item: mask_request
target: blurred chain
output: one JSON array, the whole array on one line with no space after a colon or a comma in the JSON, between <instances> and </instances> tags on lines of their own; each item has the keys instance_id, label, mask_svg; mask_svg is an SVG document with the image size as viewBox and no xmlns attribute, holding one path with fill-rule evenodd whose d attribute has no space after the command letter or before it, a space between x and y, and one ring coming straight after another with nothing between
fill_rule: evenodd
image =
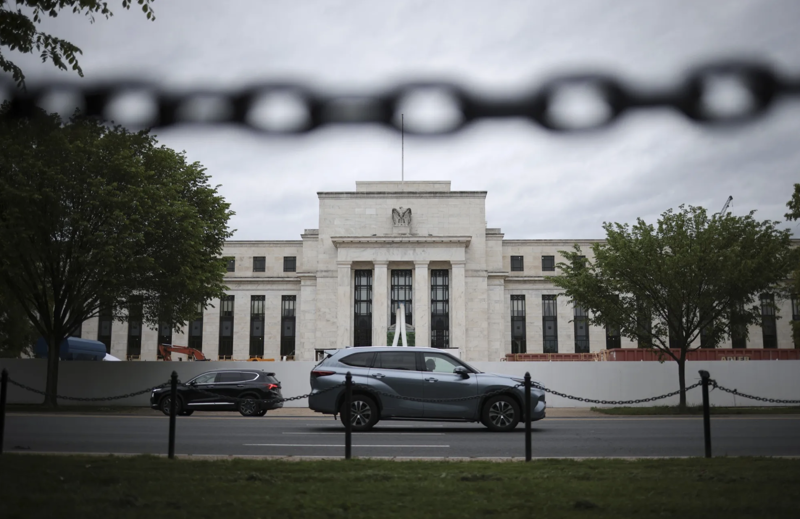
<instances>
[{"instance_id":1,"label":"blurred chain","mask_svg":"<svg viewBox=\"0 0 800 519\"><path fill-rule=\"evenodd\" d=\"M715 380L711 379L710 382L714 389L719 389L724 392L726 392L733 395L770 403L787 404L800 404L800 400L786 400L782 399L768 398L760 397L742 393L735 389L729 389L723 386L720 386Z\"/></svg>"},{"instance_id":2,"label":"blurred chain","mask_svg":"<svg viewBox=\"0 0 800 519\"><path fill-rule=\"evenodd\" d=\"M670 107L700 124L728 124L749 122L764 114L779 97L800 95L800 77L785 77L764 63L741 60L724 60L696 67L670 88L646 90L606 74L579 74L554 77L535 88L520 92L503 92L488 96L451 82L430 81L402 83L386 90L369 93L325 93L298 83L284 82L260 83L229 91L205 89L169 91L153 83L131 80L92 84L56 83L20 90L9 81L0 80L0 95L4 90L10 103L9 117L24 117L33 114L36 106L53 93L66 93L79 101L85 114L143 127L166 127L182 123L218 124L232 123L266 134L301 134L332 124L376 124L400 130L402 113L406 114L404 128L407 133L432 135L453 133L480 119L513 117L526 119L552 131L578 131L607 127L630 109ZM415 119L430 117L430 110L418 110L416 115L407 110L411 98L432 93L438 94L452 110L444 122L432 128L413 124ZM564 98L576 89L584 89L584 98L597 113L583 121L570 121L559 114ZM118 109L120 100L132 95L139 100L134 122L126 121ZM734 108L714 106L721 98L720 82L735 86ZM264 118L264 110L278 105L278 112ZM286 106L295 118L286 123Z\"/></svg>"},{"instance_id":3,"label":"blurred chain","mask_svg":"<svg viewBox=\"0 0 800 519\"><path fill-rule=\"evenodd\" d=\"M56 395L57 399L76 401L94 402L95 401L105 401L118 400L132 397L151 392L152 390L169 386L171 382L167 382L154 387L149 387L146 389L121 395L106 397L73 397L61 395ZM8 382L23 389L43 396L47 396L45 392L15 381L9 378Z\"/></svg>"},{"instance_id":4,"label":"blurred chain","mask_svg":"<svg viewBox=\"0 0 800 519\"><path fill-rule=\"evenodd\" d=\"M627 405L650 402L660 400L680 394L680 390L664 394L659 396L640 399L626 400L599 400L573 396L549 389L537 383L533 383L533 387L540 389L548 393L565 398L578 401L606 405ZM685 392L700 386L701 382L685 387Z\"/></svg>"}]
</instances>

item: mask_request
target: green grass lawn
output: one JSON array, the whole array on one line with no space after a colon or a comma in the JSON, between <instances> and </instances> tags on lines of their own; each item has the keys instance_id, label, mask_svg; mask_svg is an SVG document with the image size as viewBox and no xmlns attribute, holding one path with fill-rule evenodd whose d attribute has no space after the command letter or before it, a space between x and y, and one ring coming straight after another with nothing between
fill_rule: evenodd
<instances>
[{"instance_id":1,"label":"green grass lawn","mask_svg":"<svg viewBox=\"0 0 800 519\"><path fill-rule=\"evenodd\" d=\"M636 416L649 415L703 415L703 410L702 406L689 406L682 413L677 406L653 406L649 407L617 407L609 408L593 407L592 410L603 414L612 415L632 415ZM781 414L800 414L800 407L779 406L763 407L722 407L710 406L710 414L715 415L737 415L764 414L768 415Z\"/></svg>"},{"instance_id":2,"label":"green grass lawn","mask_svg":"<svg viewBox=\"0 0 800 519\"><path fill-rule=\"evenodd\" d=\"M645 517L712 518L797 518L800 505L800 460L760 458L613 460L540 460L532 462L428 462L365 460L284 461L280 460L170 460L153 456L113 457L4 454L0 458L0 518L179 518L284 519L297 517L334 518L452 517L541 518L641 518Z\"/></svg>"}]
</instances>

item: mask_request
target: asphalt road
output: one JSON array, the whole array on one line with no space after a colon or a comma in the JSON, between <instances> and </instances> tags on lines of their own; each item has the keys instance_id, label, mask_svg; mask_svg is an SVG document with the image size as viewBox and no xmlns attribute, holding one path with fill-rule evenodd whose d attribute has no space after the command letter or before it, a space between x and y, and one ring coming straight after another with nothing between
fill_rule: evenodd
<instances>
[{"instance_id":1,"label":"asphalt road","mask_svg":"<svg viewBox=\"0 0 800 519\"><path fill-rule=\"evenodd\" d=\"M702 419L697 417L595 417L589 418L549 418L533 424L533 457L639 457L702 456L704 452ZM235 414L210 416L197 413L191 417L178 417L175 453L191 455L282 456L336 457L344 455L344 428L330 417L281 417L245 418ZM4 446L6 452L137 453L166 454L168 446L168 418L164 416L74 415L40 415L20 413L7 415ZM479 424L436 422L383 421L370 432L353 435L353 455L373 457L479 457L524 457L524 426L511 433L492 433ZM713 454L717 456L800 456L800 416L739 416L735 417L712 417Z\"/></svg>"}]
</instances>

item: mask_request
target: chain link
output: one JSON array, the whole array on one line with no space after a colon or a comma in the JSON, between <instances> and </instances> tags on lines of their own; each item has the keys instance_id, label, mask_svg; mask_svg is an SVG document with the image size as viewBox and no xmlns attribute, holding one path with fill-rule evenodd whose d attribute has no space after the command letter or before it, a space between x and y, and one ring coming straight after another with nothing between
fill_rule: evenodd
<instances>
[{"instance_id":1,"label":"chain link","mask_svg":"<svg viewBox=\"0 0 800 519\"><path fill-rule=\"evenodd\" d=\"M56 395L57 399L89 402L118 400L136 396L150 392L155 389L162 388L168 386L171 382L167 382L162 384L142 390L121 395L106 397L75 397L60 395ZM25 390L44 396L46 396L46 392L39 390L13 380L9 378L8 382Z\"/></svg>"},{"instance_id":2,"label":"chain link","mask_svg":"<svg viewBox=\"0 0 800 519\"><path fill-rule=\"evenodd\" d=\"M232 123L266 134L301 134L332 124L379 124L400 131L401 113L405 113L405 132L412 134L446 134L459 131L478 119L505 117L524 118L552 131L578 131L607 127L630 109L669 107L682 113L692 121L703 124L723 124L749 122L765 113L780 97L800 95L800 77L786 77L774 71L765 63L740 60L723 60L695 67L671 88L647 90L606 74L580 74L555 77L522 93L508 92L487 96L453 83L434 81L402 83L385 90L368 93L325 93L297 83L273 82L254 84L232 91L203 89L168 91L153 83L124 79L107 83L83 84L55 82L21 91L8 81L0 80L0 102L4 89L11 105L8 115L12 117L28 117L51 93L67 91L81 102L85 114L114 120L124 126L165 127L183 123L215 124ZM443 95L456 112L446 119L456 122L431 129L415 125L414 97L431 93ZM557 116L565 94L582 88L606 115L583 124ZM738 109L717 110L714 103L719 84L734 83L747 99ZM144 109L132 111L137 120L125 120L124 111L115 109L131 94ZM280 123L288 105L299 115L293 124Z\"/></svg>"},{"instance_id":3,"label":"chain link","mask_svg":"<svg viewBox=\"0 0 800 519\"><path fill-rule=\"evenodd\" d=\"M546 392L554 395L569 399L583 402L607 405L629 405L650 402L660 400L680 394L680 390L675 391L658 396L640 399L626 400L599 400L573 396L549 389L537 383L532 383L533 386ZM701 382L685 387L685 392L700 386Z\"/></svg>"},{"instance_id":4,"label":"chain link","mask_svg":"<svg viewBox=\"0 0 800 519\"><path fill-rule=\"evenodd\" d=\"M800 400L789 400L760 397L742 393L735 389L730 389L720 385L715 380L711 379L709 381L714 389L719 389L724 392L726 392L735 396L739 396L763 402L783 404L800 404Z\"/></svg>"}]
</instances>

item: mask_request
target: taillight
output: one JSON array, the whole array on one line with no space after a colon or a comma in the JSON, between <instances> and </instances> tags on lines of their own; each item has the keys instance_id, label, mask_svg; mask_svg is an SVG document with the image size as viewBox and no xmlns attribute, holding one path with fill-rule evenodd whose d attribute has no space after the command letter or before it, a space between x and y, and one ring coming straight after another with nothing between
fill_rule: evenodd
<instances>
[{"instance_id":1,"label":"taillight","mask_svg":"<svg viewBox=\"0 0 800 519\"><path fill-rule=\"evenodd\" d=\"M276 384L268 383L270 384L266 384L267 389L270 390L277 389L280 387Z\"/></svg>"},{"instance_id":2,"label":"taillight","mask_svg":"<svg viewBox=\"0 0 800 519\"><path fill-rule=\"evenodd\" d=\"M318 378L319 377L328 376L337 373L333 371L315 370L311 372L312 377Z\"/></svg>"}]
</instances>

